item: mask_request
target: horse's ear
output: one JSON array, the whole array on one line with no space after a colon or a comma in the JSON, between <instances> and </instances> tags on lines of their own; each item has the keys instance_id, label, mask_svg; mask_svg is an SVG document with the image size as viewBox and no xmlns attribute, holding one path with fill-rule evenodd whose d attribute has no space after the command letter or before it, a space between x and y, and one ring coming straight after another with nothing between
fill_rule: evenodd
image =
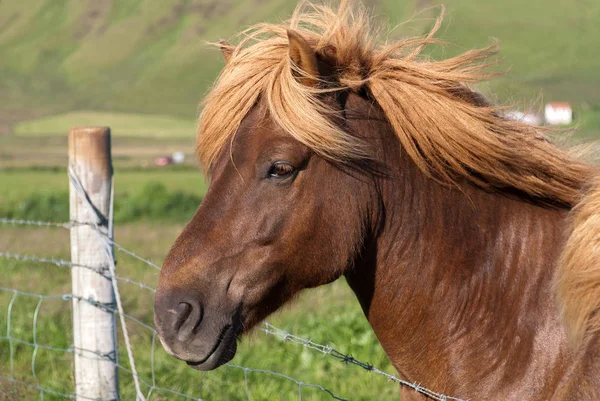
<instances>
[{"instance_id":1,"label":"horse's ear","mask_svg":"<svg viewBox=\"0 0 600 401\"><path fill-rule=\"evenodd\" d=\"M231 48L231 45L226 41L221 39L218 43L226 63L227 64L231 58L233 52Z\"/></svg>"},{"instance_id":2,"label":"horse's ear","mask_svg":"<svg viewBox=\"0 0 600 401\"><path fill-rule=\"evenodd\" d=\"M311 47L307 41L297 32L288 29L287 31L289 42L289 56L299 69L303 71L304 75L298 79L305 85L313 87L317 86L319 73L318 68L316 52Z\"/></svg>"}]
</instances>

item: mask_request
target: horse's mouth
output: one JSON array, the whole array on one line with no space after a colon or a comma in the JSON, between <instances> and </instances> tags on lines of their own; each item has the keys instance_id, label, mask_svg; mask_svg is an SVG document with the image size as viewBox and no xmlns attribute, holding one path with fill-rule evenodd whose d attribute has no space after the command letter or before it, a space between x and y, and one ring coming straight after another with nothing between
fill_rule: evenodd
<instances>
[{"instance_id":1,"label":"horse's mouth","mask_svg":"<svg viewBox=\"0 0 600 401\"><path fill-rule=\"evenodd\" d=\"M236 324L231 324L225 326L218 337L215 345L205 358L200 361L186 361L187 365L195 369L203 371L212 370L230 361L235 356L237 348L237 339L240 325Z\"/></svg>"}]
</instances>

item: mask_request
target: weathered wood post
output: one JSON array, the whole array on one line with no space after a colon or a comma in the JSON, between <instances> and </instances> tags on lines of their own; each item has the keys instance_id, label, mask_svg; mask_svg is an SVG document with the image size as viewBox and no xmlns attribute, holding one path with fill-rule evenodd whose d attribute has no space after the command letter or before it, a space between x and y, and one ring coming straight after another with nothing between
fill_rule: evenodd
<instances>
[{"instance_id":1,"label":"weathered wood post","mask_svg":"<svg viewBox=\"0 0 600 401\"><path fill-rule=\"evenodd\" d=\"M75 370L75 383L77 400L99 399L104 400L118 400L117 347L115 308L115 298L108 268L113 246L107 254L107 244L95 230L99 229L103 234L113 238L111 215L112 168L110 130L108 127L75 127L70 130L68 141L70 171L76 175L93 206L104 218L103 222L78 192L71 181L70 186L70 218L72 222L91 224L87 225L75 224L71 229L71 257L74 264L85 266L72 268L72 288L73 296L72 305Z\"/></svg>"}]
</instances>

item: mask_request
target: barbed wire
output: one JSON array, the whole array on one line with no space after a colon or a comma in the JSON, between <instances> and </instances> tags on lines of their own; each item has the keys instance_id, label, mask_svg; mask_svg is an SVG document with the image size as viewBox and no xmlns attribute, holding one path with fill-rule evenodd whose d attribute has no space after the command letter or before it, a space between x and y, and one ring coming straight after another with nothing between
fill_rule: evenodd
<instances>
[{"instance_id":1,"label":"barbed wire","mask_svg":"<svg viewBox=\"0 0 600 401\"><path fill-rule=\"evenodd\" d=\"M52 264L56 266L69 268L76 267L88 269L98 273L103 273L108 271L108 267L103 267L99 268L75 263L66 260L53 258L46 258L23 254L4 252L0 251L0 257L26 262L30 261L42 263ZM155 293L156 289L145 284L122 276L117 276L117 280L140 287L149 291ZM110 277L104 274L102 274L105 278L109 279Z\"/></svg>"},{"instance_id":2,"label":"barbed wire","mask_svg":"<svg viewBox=\"0 0 600 401\"><path fill-rule=\"evenodd\" d=\"M441 401L466 401L462 399L442 394L431 390L416 383L411 383L379 369L370 364L358 360L350 355L345 354L330 346L319 344L310 340L290 333L265 322L260 330L267 335L273 336L283 341L292 343L317 352L340 361L345 364L359 367L367 371L385 377L387 380L409 388L431 399ZM321 385L302 382L282 373L261 369L254 369L232 364L226 364L228 367L243 370L246 384L246 392L249 399L247 372L263 373L286 379L298 385L300 400L302 397L302 387L310 387L319 389L337 400L345 400ZM81 266L65 260L4 252L0 252L0 257L24 261L33 261L43 263L49 263L68 268L76 267L92 268L88 266ZM86 224L76 222L47 222L41 221L0 218L0 224L22 225L61 228L70 228ZM152 332L152 354L154 354L154 346L157 333L155 329L134 317L118 311L114 305L95 304L95 306L104 308L138 324ZM93 227L97 232L107 239L107 242L114 246L124 253L156 269L161 269L157 265L112 240L99 230ZM154 390L167 391L172 391L169 389L157 387L154 375L154 358L152 355L152 384L140 378L144 385L150 388L147 399ZM116 276L116 280L135 285L152 292L157 291L150 286L127 278ZM45 296L45 298L58 298L69 299L73 294L65 294L58 296ZM118 368L138 377L137 373L130 371L123 366L117 364ZM41 297L41 295L17 291L18 294ZM191 396L174 392L175 394L193 399L198 399ZM24 345L35 346L35 343L21 341ZM0 287L0 291L16 291L16 290ZM93 304L94 300L80 299ZM39 349L45 347L38 345ZM8 338L0 337L0 340Z\"/></svg>"},{"instance_id":3,"label":"barbed wire","mask_svg":"<svg viewBox=\"0 0 600 401\"><path fill-rule=\"evenodd\" d=\"M86 223L68 222L53 222L34 220L15 219L7 218L0 218L0 223L3 224L18 226L34 226L69 229L76 226L83 225L87 225Z\"/></svg>"},{"instance_id":4,"label":"barbed wire","mask_svg":"<svg viewBox=\"0 0 600 401\"><path fill-rule=\"evenodd\" d=\"M279 377L289 380L295 383L299 388L299 399L302 400L302 388L305 387L316 388L330 395L333 399L343 401L348 401L347 399L338 397L334 394L328 389L320 385L302 382L284 374L264 369L253 369L229 363L227 363L226 366L234 368L244 370L246 384L248 380L246 374L246 373L250 372L255 373L262 373ZM249 401L251 400L247 385L246 387L246 394Z\"/></svg>"},{"instance_id":5,"label":"barbed wire","mask_svg":"<svg viewBox=\"0 0 600 401\"><path fill-rule=\"evenodd\" d=\"M452 400L455 401L467 401L462 399L449 396L432 391L416 383L412 383L401 379L394 375L384 372L368 363L362 362L349 355L340 352L332 347L316 343L308 339L297 336L276 327L265 321L261 330L267 334L272 335L284 341L290 342L319 352L326 356L330 356L343 362L344 363L354 365L383 376L390 380L406 387L411 388L417 392L427 396L432 399L442 401Z\"/></svg>"},{"instance_id":6,"label":"barbed wire","mask_svg":"<svg viewBox=\"0 0 600 401\"><path fill-rule=\"evenodd\" d=\"M65 353L72 353L79 352L87 359L96 359L107 360L121 370L131 375L137 375L137 373L118 363L117 355L112 354L105 354L92 350L72 346L68 348L57 347L49 345L41 344L37 343L37 321L42 302L49 299L55 299L65 301L69 301L75 298L85 302L89 302L95 306L99 305L96 302L69 294L55 295L43 295L6 288L0 286L0 291L10 292L14 293L8 307L7 336L0 336L0 340L8 340L11 354L11 377L0 374L0 378L15 383L21 384L36 389L41 392L69 398L98 400L73 393L71 394L58 391L40 385L38 381L35 366L36 363L37 349L43 349ZM34 314L33 323L33 342L24 340L11 336L11 323L12 308L18 296L33 297L38 299ZM36 383L32 384L15 378L13 362L13 343L17 343L35 348L32 357L32 374ZM143 384L149 388L149 392L156 390L167 392L187 399L196 400L199 398L167 388L159 387L149 383L138 375L138 379ZM110 309L108 310L117 313L116 309ZM150 326L144 325L145 328L153 329Z\"/></svg>"},{"instance_id":7,"label":"barbed wire","mask_svg":"<svg viewBox=\"0 0 600 401\"><path fill-rule=\"evenodd\" d=\"M51 228L58 228L69 229L81 226L89 226L94 228L94 224L73 221L65 222L52 222L33 220L16 219L6 218L0 218L0 224L19 226L35 226ZM162 269L157 264L141 256L121 245L113 239L109 237L104 233L98 230L98 234L102 235L112 245L120 251L158 270Z\"/></svg>"},{"instance_id":8,"label":"barbed wire","mask_svg":"<svg viewBox=\"0 0 600 401\"><path fill-rule=\"evenodd\" d=\"M69 398L76 398L76 394L70 394L50 389L39 384L35 368L37 354L35 350L40 349L65 353L81 352L86 359L95 359L108 360L120 370L132 376L136 376L141 384L148 388L146 398L149 398L152 393L158 391L165 392L191 400L199 400L200 398L157 385L154 375L154 356L156 343L155 339L157 334L154 328L129 315L123 314L126 318L135 322L152 333L152 347L151 351L152 375L151 383L135 372L119 363L115 354L105 354L92 350L74 347L66 348L37 343L37 332L39 311L44 300L59 300L67 302L73 299L77 299L102 308L110 312L118 314L119 312L115 307L105 304L100 304L94 300L78 297L72 294L43 295L4 287L0 287L0 291L12 293L7 312L7 335L0 336L0 340L8 340L11 357L11 377L0 374L0 378L15 383L22 384L46 393ZM33 320L33 342L17 338L11 335L11 320L13 307L18 296L38 299L35 309ZM28 346L34 348L34 352L32 356L32 375L37 382L32 384L15 378L13 362L14 343ZM264 373L288 380L302 387L316 388L329 394L334 400L346 400L336 395L330 390L318 384L301 382L291 377L281 373L262 369L249 368L231 364L226 365L231 368L241 369L245 372ZM246 387L248 386L248 378L244 376ZM92 398L81 397L87 400Z\"/></svg>"}]
</instances>

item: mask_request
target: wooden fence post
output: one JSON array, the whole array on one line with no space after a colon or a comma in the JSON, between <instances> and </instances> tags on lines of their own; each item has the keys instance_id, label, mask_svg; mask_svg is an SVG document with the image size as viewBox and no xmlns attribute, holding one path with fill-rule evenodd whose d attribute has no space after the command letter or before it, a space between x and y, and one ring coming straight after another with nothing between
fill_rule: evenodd
<instances>
[{"instance_id":1,"label":"wooden fence post","mask_svg":"<svg viewBox=\"0 0 600 401\"><path fill-rule=\"evenodd\" d=\"M115 311L115 299L108 266L113 253L111 245L109 256L106 250L107 243L97 233L95 227L86 225L75 225L71 230L71 257L74 264L86 267L72 267L72 286L73 298L72 305L75 370L75 383L77 400L100 399L107 400L119 400L117 366L117 344ZM111 208L112 172L110 129L106 127L75 127L70 130L68 139L69 157L69 168L79 179L92 204L107 219L98 225L98 217L70 182L70 220L76 222L94 224L106 235L113 239L112 222L108 221Z\"/></svg>"}]
</instances>

